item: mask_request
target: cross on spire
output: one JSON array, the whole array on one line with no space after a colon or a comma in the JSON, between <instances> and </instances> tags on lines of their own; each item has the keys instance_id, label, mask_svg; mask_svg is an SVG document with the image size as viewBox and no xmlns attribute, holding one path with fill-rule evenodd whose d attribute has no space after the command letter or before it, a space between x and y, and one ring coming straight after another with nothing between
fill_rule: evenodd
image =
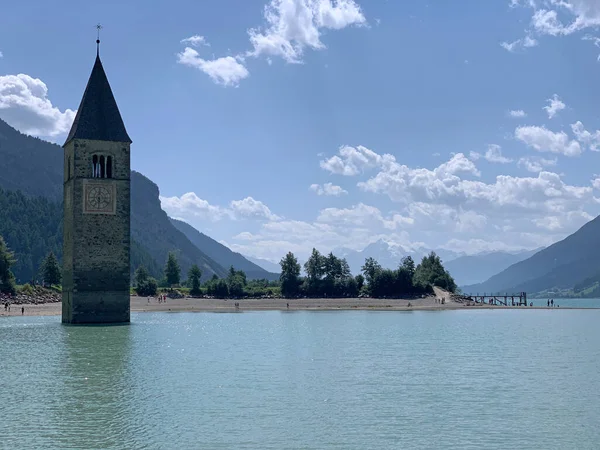
<instances>
[{"instance_id":1,"label":"cross on spire","mask_svg":"<svg viewBox=\"0 0 600 450\"><path fill-rule=\"evenodd\" d=\"M99 22L96 26L97 32L97 38L96 42L97 46L97 56L99 56L99 52L100 36L100 30L103 28L101 24Z\"/></svg>"}]
</instances>

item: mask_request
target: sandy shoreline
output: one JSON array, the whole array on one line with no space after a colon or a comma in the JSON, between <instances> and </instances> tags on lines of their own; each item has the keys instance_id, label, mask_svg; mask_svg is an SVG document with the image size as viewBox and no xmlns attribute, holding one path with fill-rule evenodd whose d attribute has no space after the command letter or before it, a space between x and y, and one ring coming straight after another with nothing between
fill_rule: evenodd
<instances>
[{"instance_id":1,"label":"sandy shoreline","mask_svg":"<svg viewBox=\"0 0 600 450\"><path fill-rule=\"evenodd\" d=\"M557 310L572 309L594 309L592 308L576 308L572 307L550 308L544 306L524 307L497 306L483 305L471 306L447 300L445 304L437 303L435 297L408 300L400 299L351 298L331 299L252 299L236 300L187 298L181 299L169 299L164 303L157 303L156 299L151 299L149 304L147 298L131 296L131 312L236 312L251 311L288 310L287 303L290 311L309 310L362 310L385 311L419 311L493 309L553 309ZM29 316L61 315L61 302L57 303L12 305L10 312L4 310L4 306L0 307L0 316L21 316L21 305L25 308L24 315ZM240 305L239 310L234 306L237 301Z\"/></svg>"}]
</instances>

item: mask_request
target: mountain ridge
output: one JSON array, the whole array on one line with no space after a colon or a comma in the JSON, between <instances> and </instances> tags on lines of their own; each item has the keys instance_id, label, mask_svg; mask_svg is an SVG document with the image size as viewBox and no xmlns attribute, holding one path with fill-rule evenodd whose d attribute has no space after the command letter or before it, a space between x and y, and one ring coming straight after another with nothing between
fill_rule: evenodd
<instances>
[{"instance_id":1,"label":"mountain ridge","mask_svg":"<svg viewBox=\"0 0 600 450\"><path fill-rule=\"evenodd\" d=\"M156 272L158 267L164 267L168 251L175 251L179 254L183 280L190 266L195 263L203 266L203 280L213 275L226 276L226 270L194 245L183 233L175 228L160 205L158 186L139 172L131 171L131 196L132 200L131 219L132 249L135 241L136 255L146 255L140 258L145 261L150 254L154 262L151 266L153 276L158 277L163 275ZM9 192L20 192L24 195L33 199L37 197L44 198L56 204L62 204L63 162L64 158L62 148L58 145L19 132L0 119L0 187Z\"/></svg>"}]
</instances>

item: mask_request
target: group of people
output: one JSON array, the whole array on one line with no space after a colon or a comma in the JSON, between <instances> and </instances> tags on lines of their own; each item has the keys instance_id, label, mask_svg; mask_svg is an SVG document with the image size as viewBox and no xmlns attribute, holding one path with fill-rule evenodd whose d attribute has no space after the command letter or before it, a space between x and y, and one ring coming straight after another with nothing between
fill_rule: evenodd
<instances>
[{"instance_id":1,"label":"group of people","mask_svg":"<svg viewBox=\"0 0 600 450\"><path fill-rule=\"evenodd\" d=\"M11 304L10 302L6 302L4 305L4 310L8 312L10 312L11 308ZM24 308L22 305L21 310L22 315L24 315Z\"/></svg>"},{"instance_id":2,"label":"group of people","mask_svg":"<svg viewBox=\"0 0 600 450\"><path fill-rule=\"evenodd\" d=\"M158 303L166 303L167 297L167 295L165 294L159 294L154 298L156 298ZM147 300L148 302L148 304L150 304L151 296L148 296Z\"/></svg>"},{"instance_id":3,"label":"group of people","mask_svg":"<svg viewBox=\"0 0 600 450\"><path fill-rule=\"evenodd\" d=\"M559 307L559 306L557 303L555 306L554 301L553 299L549 299L547 302L547 306L550 307L555 307L553 306Z\"/></svg>"}]
</instances>

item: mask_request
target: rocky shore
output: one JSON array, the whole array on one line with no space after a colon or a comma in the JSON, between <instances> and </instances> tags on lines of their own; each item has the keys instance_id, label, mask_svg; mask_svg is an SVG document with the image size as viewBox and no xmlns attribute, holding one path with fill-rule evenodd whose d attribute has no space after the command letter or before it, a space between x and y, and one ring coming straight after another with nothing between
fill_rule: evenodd
<instances>
[{"instance_id":1,"label":"rocky shore","mask_svg":"<svg viewBox=\"0 0 600 450\"><path fill-rule=\"evenodd\" d=\"M3 305L9 303L12 305L25 305L27 304L32 305L51 303L57 303L61 302L61 294L39 287L33 289L29 292L19 292L13 296L0 293L0 304Z\"/></svg>"}]
</instances>

